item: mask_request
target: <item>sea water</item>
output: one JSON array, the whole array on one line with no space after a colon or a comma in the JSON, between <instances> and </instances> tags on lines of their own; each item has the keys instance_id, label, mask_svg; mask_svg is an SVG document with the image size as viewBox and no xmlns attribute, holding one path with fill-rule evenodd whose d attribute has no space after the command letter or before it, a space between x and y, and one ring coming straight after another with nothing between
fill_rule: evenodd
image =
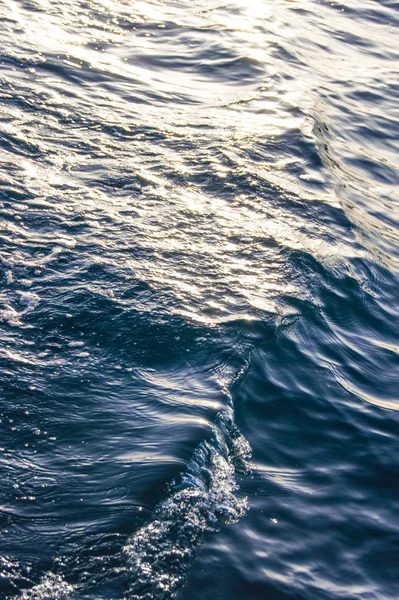
<instances>
[{"instance_id":1,"label":"sea water","mask_svg":"<svg viewBox=\"0 0 399 600\"><path fill-rule=\"evenodd\" d=\"M399 597L398 273L399 5L393 0L231 0L95 0L0 0L0 474L0 598L27 600L393 600Z\"/></svg>"}]
</instances>

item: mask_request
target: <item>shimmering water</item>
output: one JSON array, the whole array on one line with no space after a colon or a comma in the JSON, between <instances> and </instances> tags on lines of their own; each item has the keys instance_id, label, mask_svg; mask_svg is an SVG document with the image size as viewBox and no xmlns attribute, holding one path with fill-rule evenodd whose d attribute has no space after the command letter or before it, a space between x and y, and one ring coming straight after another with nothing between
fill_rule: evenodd
<instances>
[{"instance_id":1,"label":"shimmering water","mask_svg":"<svg viewBox=\"0 0 399 600\"><path fill-rule=\"evenodd\" d=\"M109 600L389 600L399 597L398 409L399 241L398 185L399 5L393 0L324 0L144 1L0 0L0 200L1 222L0 271L0 465L0 597L24 600L72 599Z\"/></svg>"}]
</instances>

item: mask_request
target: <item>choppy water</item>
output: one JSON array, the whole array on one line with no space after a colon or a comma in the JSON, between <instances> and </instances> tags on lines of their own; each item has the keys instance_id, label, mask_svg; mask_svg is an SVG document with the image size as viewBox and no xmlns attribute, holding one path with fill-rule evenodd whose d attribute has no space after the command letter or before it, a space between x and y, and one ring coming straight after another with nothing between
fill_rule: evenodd
<instances>
[{"instance_id":1,"label":"choppy water","mask_svg":"<svg viewBox=\"0 0 399 600\"><path fill-rule=\"evenodd\" d=\"M92 1L0 0L0 190L1 232L0 261L0 420L0 597L24 600L68 599L195 600L392 600L399 597L398 409L399 242L398 184L399 4L392 0L346 0L342 3L312 0L156 1Z\"/></svg>"}]
</instances>

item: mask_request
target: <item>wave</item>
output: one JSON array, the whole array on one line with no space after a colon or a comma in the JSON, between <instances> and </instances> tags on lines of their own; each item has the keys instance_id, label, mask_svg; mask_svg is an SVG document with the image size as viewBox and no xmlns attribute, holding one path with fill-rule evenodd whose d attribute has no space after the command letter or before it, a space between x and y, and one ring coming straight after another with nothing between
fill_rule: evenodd
<instances>
[{"instance_id":1,"label":"wave","mask_svg":"<svg viewBox=\"0 0 399 600\"><path fill-rule=\"evenodd\" d=\"M215 426L213 439L202 442L195 452L193 459L180 484L174 485L172 494L155 509L154 518L136 532L124 549L129 564L130 580L128 599L133 600L165 600L172 597L181 586L206 534L217 530L221 525L237 523L245 514L248 508L247 498L238 496L237 472L245 472L249 470L250 447L247 441L239 432L232 419L232 414L224 414L219 416L218 422Z\"/></svg>"},{"instance_id":2,"label":"wave","mask_svg":"<svg viewBox=\"0 0 399 600\"><path fill-rule=\"evenodd\" d=\"M210 439L202 441L196 449L186 471L181 475L180 480L170 483L168 497L155 508L147 522L127 541L120 554L120 570L125 572L127 581L126 600L167 600L172 598L185 581L188 572L207 534L216 532L223 526L237 523L248 511L248 498L239 493L239 476L250 473L251 449L249 443L239 431L234 422L232 406L228 406L223 412L219 413L213 426ZM63 600L80 596L86 592L83 585L68 582L68 574L48 572L39 583L21 594L19 600Z\"/></svg>"}]
</instances>

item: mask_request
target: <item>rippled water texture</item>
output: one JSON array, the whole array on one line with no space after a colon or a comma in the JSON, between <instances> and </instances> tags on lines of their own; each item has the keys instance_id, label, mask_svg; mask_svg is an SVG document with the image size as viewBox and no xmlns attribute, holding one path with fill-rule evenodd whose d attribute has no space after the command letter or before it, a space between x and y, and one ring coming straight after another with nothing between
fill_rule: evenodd
<instances>
[{"instance_id":1,"label":"rippled water texture","mask_svg":"<svg viewBox=\"0 0 399 600\"><path fill-rule=\"evenodd\" d=\"M159 1L0 0L0 226L0 379L0 597L24 600L171 600L392 600L399 597L398 402L399 249L398 240L398 3L387 0L346 0L342 3L311 0Z\"/></svg>"}]
</instances>

